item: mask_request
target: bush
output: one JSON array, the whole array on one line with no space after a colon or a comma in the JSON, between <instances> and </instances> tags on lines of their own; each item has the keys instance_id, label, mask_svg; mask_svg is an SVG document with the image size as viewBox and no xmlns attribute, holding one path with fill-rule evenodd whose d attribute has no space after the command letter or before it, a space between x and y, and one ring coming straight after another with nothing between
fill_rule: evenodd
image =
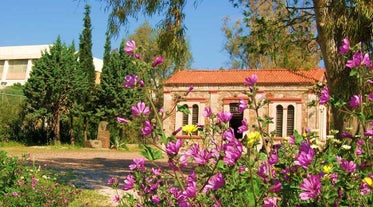
<instances>
[{"instance_id":1,"label":"bush","mask_svg":"<svg viewBox=\"0 0 373 207\"><path fill-rule=\"evenodd\" d=\"M68 206L69 203L76 198L80 191L75 188L76 187L62 185L42 172L40 166L30 165L26 156L23 156L21 160L16 157L8 157L5 151L0 151L0 196L1 206L13 207L26 206L34 207L49 206Z\"/></svg>"}]
</instances>

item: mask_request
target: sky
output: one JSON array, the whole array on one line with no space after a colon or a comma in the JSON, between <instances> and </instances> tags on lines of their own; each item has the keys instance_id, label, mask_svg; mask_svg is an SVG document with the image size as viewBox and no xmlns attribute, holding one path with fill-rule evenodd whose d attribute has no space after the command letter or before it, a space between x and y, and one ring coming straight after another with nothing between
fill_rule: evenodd
<instances>
[{"instance_id":1,"label":"sky","mask_svg":"<svg viewBox=\"0 0 373 207\"><path fill-rule=\"evenodd\" d=\"M59 35L64 43L69 45L74 41L77 46L79 42L79 36L83 29L84 7L86 3L91 6L92 40L93 46L92 51L94 57L102 58L104 49L105 37L109 12L105 10L105 4L97 0L1 0L0 25L0 46L36 45L41 44L53 44ZM191 47L193 58L191 69L212 69L227 68L229 59L228 53L223 49L225 40L224 34L221 30L223 23L223 18L229 16L233 21L241 17L241 13L238 8L233 8L232 4L227 0L197 0L198 6L194 7L193 0L189 0L185 8L186 35ZM159 21L160 17L145 18L141 15L138 20L132 19L127 26L121 26L121 31L117 38L112 38L112 48L118 48L122 39L131 34L146 20L154 27Z\"/></svg>"}]
</instances>

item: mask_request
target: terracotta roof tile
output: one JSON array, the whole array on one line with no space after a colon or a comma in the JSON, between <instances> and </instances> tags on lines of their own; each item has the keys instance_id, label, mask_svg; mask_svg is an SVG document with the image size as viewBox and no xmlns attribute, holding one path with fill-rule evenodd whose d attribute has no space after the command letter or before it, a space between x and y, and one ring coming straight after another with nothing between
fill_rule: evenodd
<instances>
[{"instance_id":1,"label":"terracotta roof tile","mask_svg":"<svg viewBox=\"0 0 373 207\"><path fill-rule=\"evenodd\" d=\"M324 77L325 69L312 69L306 70L292 71L285 69L264 69L262 70L186 70L180 71L176 73L170 78L165 82L165 85L183 85L187 84L202 85L216 85L220 84L233 85L242 84L245 82L245 78L250 77L254 74L257 74L258 78L257 84L260 85L286 84L288 85L313 84L317 81L323 81Z\"/></svg>"}]
</instances>

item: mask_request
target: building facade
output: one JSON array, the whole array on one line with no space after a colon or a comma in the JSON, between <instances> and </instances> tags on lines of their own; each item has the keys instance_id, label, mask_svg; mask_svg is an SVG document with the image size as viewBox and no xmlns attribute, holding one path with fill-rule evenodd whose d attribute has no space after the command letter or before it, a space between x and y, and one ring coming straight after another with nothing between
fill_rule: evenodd
<instances>
[{"instance_id":1,"label":"building facade","mask_svg":"<svg viewBox=\"0 0 373 207\"><path fill-rule=\"evenodd\" d=\"M313 69L298 72L280 69L266 70L186 70L178 72L165 82L164 89L164 109L166 112L172 110L175 101L175 97L182 96L192 84L194 88L178 105L186 105L191 113L185 116L182 112L173 111L170 117L164 121L164 130L168 135L183 125L192 124L199 124L204 125L206 121L202 114L205 107L211 107L213 114L224 111L233 113L233 117L230 123L231 127L236 131L241 124L241 119L246 118L250 126L256 122L255 110L246 109L242 114L238 112L239 100L249 98L242 92L249 89L244 84L245 78L250 77L255 73L258 77L257 84L259 91L256 98L259 99L265 98L269 100L269 104L259 110L260 117L266 115L272 118L273 123L268 126L267 130L273 133L275 137L286 137L292 135L294 130L302 132L307 128L317 129L321 139L325 139L327 132L327 124L328 117L327 109L324 105L308 106L312 102L317 102L318 97L310 89L317 82L325 82L324 70L320 69ZM178 133L179 138L188 137ZM237 133L237 137L243 136ZM198 134L193 136L197 138Z\"/></svg>"},{"instance_id":2,"label":"building facade","mask_svg":"<svg viewBox=\"0 0 373 207\"><path fill-rule=\"evenodd\" d=\"M26 82L30 75L31 69L32 71L33 62L41 57L43 51L48 51L51 45L29 45L27 46L12 46L0 47L0 89L4 87L12 85L18 83L23 85ZM102 60L97 58L93 58L95 69L97 74L96 77L96 81L99 80L99 75L101 72L103 64Z\"/></svg>"}]
</instances>

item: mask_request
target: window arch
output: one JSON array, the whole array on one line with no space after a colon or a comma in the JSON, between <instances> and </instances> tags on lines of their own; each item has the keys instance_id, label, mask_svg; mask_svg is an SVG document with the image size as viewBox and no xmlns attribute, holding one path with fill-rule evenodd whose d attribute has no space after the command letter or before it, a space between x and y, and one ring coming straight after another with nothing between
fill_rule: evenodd
<instances>
[{"instance_id":1,"label":"window arch","mask_svg":"<svg viewBox=\"0 0 373 207\"><path fill-rule=\"evenodd\" d=\"M282 136L283 128L282 121L283 123L283 107L281 105L277 105L276 108L276 132L277 136Z\"/></svg>"},{"instance_id":2,"label":"window arch","mask_svg":"<svg viewBox=\"0 0 373 207\"><path fill-rule=\"evenodd\" d=\"M294 129L294 113L295 109L293 105L289 105L287 109L287 136L293 135Z\"/></svg>"}]
</instances>

